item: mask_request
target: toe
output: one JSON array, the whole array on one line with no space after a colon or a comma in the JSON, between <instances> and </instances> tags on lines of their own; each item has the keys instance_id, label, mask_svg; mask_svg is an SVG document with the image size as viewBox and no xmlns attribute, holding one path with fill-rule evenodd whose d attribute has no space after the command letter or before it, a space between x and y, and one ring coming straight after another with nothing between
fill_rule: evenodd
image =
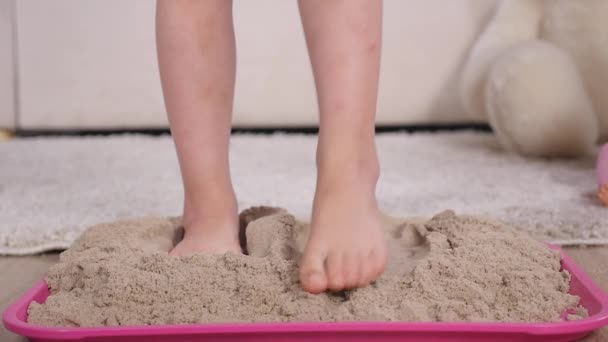
<instances>
[{"instance_id":1,"label":"toe","mask_svg":"<svg viewBox=\"0 0 608 342\"><path fill-rule=\"evenodd\" d=\"M360 273L359 282L357 285L360 289L369 285L373 279L372 269L370 265L370 261L364 256L361 256L361 257L359 265Z\"/></svg>"},{"instance_id":2,"label":"toe","mask_svg":"<svg viewBox=\"0 0 608 342\"><path fill-rule=\"evenodd\" d=\"M324 265L325 263L325 255L321 253L308 252L304 257L300 271L300 280L304 290L310 293L319 293L325 291L327 288L327 278Z\"/></svg>"},{"instance_id":3,"label":"toe","mask_svg":"<svg viewBox=\"0 0 608 342\"><path fill-rule=\"evenodd\" d=\"M343 265L343 272L344 286L346 289L350 289L358 287L360 280L360 264L361 260L358 255L354 255L344 254L342 263Z\"/></svg>"},{"instance_id":4,"label":"toe","mask_svg":"<svg viewBox=\"0 0 608 342\"><path fill-rule=\"evenodd\" d=\"M343 257L341 253L334 252L329 255L327 259L327 268L328 288L333 291L339 291L343 290L345 286L344 282L343 267Z\"/></svg>"}]
</instances>

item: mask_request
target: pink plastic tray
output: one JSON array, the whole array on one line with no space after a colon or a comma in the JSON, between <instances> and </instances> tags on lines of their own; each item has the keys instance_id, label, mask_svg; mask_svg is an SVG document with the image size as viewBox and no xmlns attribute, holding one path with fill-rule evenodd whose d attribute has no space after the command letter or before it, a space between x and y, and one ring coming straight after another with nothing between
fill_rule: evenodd
<instances>
[{"instance_id":1,"label":"pink plastic tray","mask_svg":"<svg viewBox=\"0 0 608 342\"><path fill-rule=\"evenodd\" d=\"M153 341L184 342L213 340L234 341L279 341L283 340L298 341L312 340L317 341L367 341L371 340L394 341L548 341L554 342L578 340L592 331L608 324L608 295L601 290L584 271L579 268L562 250L562 267L570 272L572 276L570 293L580 296L582 305L589 311L589 317L583 320L552 323L416 323L398 322L388 323L332 323L230 324L188 325L100 328L50 328L27 323L27 307L33 301L44 302L49 294L48 287L44 281L40 281L4 312L3 319L5 325L9 330L29 338L34 342L69 341L98 342L102 341L121 342Z\"/></svg>"}]
</instances>

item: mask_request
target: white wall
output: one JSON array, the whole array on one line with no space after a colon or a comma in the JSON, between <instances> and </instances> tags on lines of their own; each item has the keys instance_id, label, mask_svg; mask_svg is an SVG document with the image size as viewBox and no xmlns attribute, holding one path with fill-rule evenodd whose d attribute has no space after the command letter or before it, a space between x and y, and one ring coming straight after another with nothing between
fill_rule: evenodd
<instances>
[{"instance_id":1,"label":"white wall","mask_svg":"<svg viewBox=\"0 0 608 342\"><path fill-rule=\"evenodd\" d=\"M146 126L163 124L163 111L154 51L154 2L149 0L128 1L116 0L17 0L17 17L19 37L19 59L21 123L24 128L55 128L129 126Z\"/></svg>"},{"instance_id":2,"label":"white wall","mask_svg":"<svg viewBox=\"0 0 608 342\"><path fill-rule=\"evenodd\" d=\"M83 128L164 126L166 122L157 71L154 41L154 2L150 0L18 0L17 9L20 92L20 122L23 128ZM385 0L384 45L378 123L419 123L457 121L466 119L457 102L454 82L463 59L494 5L495 0ZM295 0L236 0L234 9L239 57L234 122L241 126L313 124L317 122L313 82Z\"/></svg>"},{"instance_id":3,"label":"white wall","mask_svg":"<svg viewBox=\"0 0 608 342\"><path fill-rule=\"evenodd\" d=\"M13 0L0 0L0 128L15 129L15 124L16 114L14 106L14 89L13 47L12 17L13 9Z\"/></svg>"}]
</instances>

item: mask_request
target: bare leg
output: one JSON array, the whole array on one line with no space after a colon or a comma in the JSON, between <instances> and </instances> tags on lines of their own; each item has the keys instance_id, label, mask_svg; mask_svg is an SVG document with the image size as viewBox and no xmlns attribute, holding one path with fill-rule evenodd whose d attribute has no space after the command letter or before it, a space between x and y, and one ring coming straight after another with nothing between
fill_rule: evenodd
<instances>
[{"instance_id":1,"label":"bare leg","mask_svg":"<svg viewBox=\"0 0 608 342\"><path fill-rule=\"evenodd\" d=\"M314 73L320 110L320 129L317 153L317 185L312 217L311 236L305 250L301 268L300 279L305 290L315 293L328 289L337 290L366 286L383 272L386 262L386 249L375 192L379 171L374 132L378 85L381 43L382 0L300 0L299 5Z\"/></svg>"},{"instance_id":2,"label":"bare leg","mask_svg":"<svg viewBox=\"0 0 608 342\"><path fill-rule=\"evenodd\" d=\"M184 217L185 237L170 253L174 255L187 255L197 253L221 253L229 251L239 252L237 205L230 177L228 152L235 77L235 43L232 19L232 0L158 0L157 5L157 40L159 63L165 102L180 164L184 188Z\"/></svg>"}]
</instances>

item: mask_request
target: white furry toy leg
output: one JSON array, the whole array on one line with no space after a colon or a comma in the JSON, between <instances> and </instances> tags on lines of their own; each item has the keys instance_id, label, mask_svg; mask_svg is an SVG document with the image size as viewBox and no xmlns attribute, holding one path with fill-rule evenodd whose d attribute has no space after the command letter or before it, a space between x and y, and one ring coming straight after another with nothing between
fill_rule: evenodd
<instances>
[{"instance_id":1,"label":"white furry toy leg","mask_svg":"<svg viewBox=\"0 0 608 342\"><path fill-rule=\"evenodd\" d=\"M569 56L551 44L539 41L533 41L514 46L505 52L491 67L485 90L485 102L489 120L501 143L505 149L527 155L569 157L579 156L591 151L598 137L598 123L590 100L586 92L577 68Z\"/></svg>"},{"instance_id":2,"label":"white furry toy leg","mask_svg":"<svg viewBox=\"0 0 608 342\"><path fill-rule=\"evenodd\" d=\"M480 37L473 47L463 69L459 86L460 98L464 108L472 118L486 120L487 116L485 109L484 90L490 67L498 57L504 53L507 49L520 42L535 39L538 35L538 30L542 9L542 2L535 0L504 0L498 3L496 12Z\"/></svg>"}]
</instances>

